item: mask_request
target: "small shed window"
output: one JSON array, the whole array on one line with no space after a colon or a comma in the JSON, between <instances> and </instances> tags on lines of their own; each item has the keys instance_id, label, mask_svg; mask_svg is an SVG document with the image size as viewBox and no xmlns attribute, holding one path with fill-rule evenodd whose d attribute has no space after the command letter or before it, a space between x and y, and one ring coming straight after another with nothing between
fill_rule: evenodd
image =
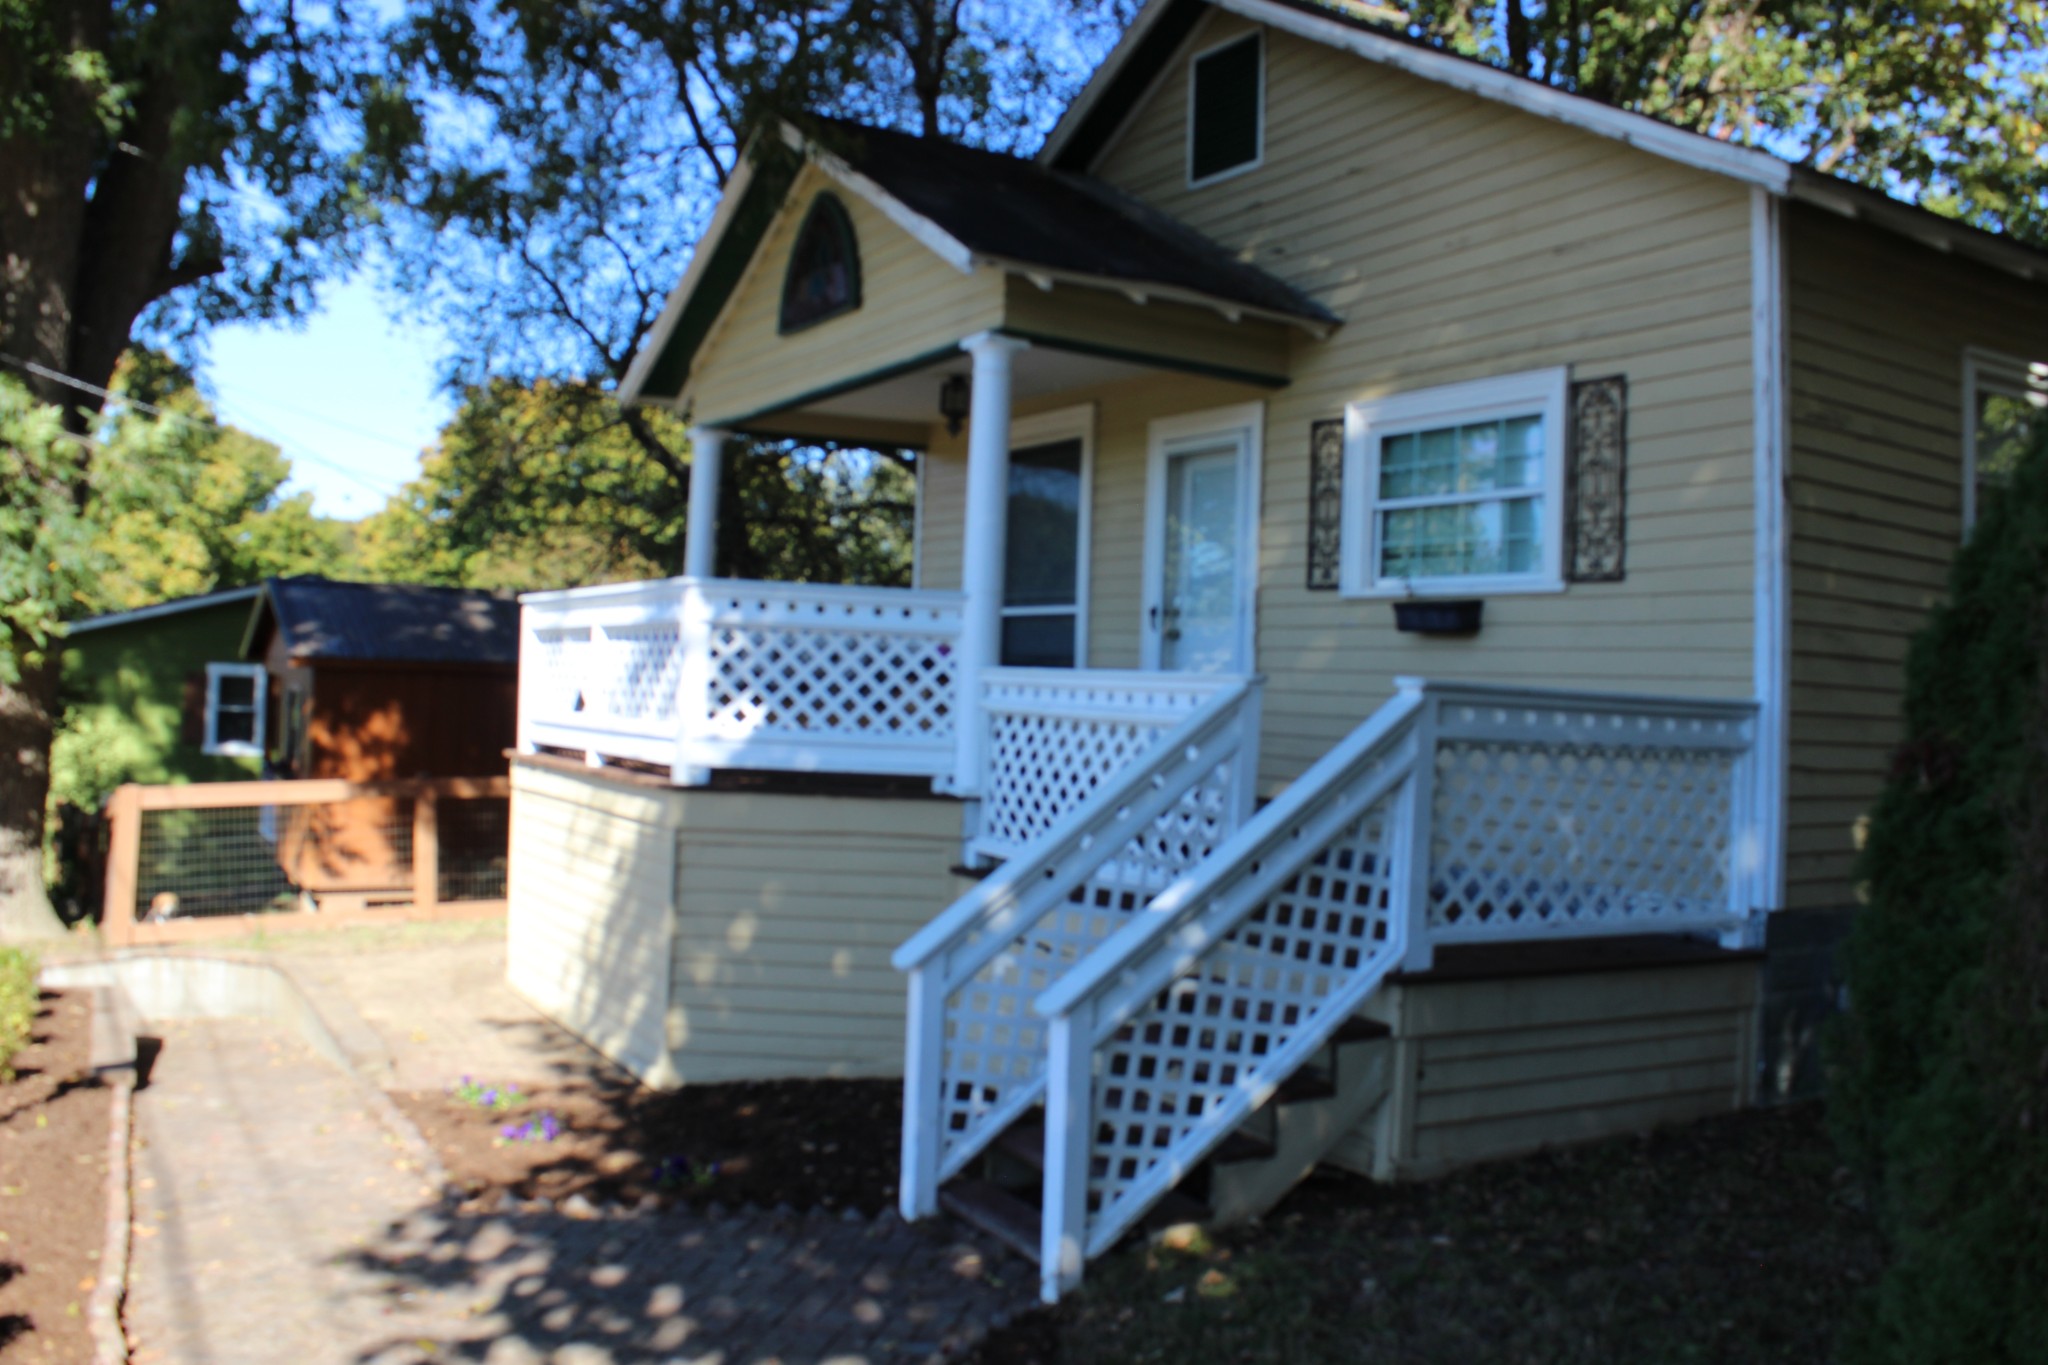
<instances>
[{"instance_id":1,"label":"small shed window","mask_svg":"<svg viewBox=\"0 0 2048 1365\"><path fill-rule=\"evenodd\" d=\"M1256 32L1196 54L1191 62L1188 153L1190 183L1201 183L1258 165L1262 154L1263 92L1263 57L1261 35Z\"/></svg>"},{"instance_id":2,"label":"small shed window","mask_svg":"<svg viewBox=\"0 0 2048 1365\"><path fill-rule=\"evenodd\" d=\"M213 663L208 665L203 750L207 754L242 757L261 756L264 729L265 669L259 664Z\"/></svg>"},{"instance_id":3,"label":"small shed window","mask_svg":"<svg viewBox=\"0 0 2048 1365\"><path fill-rule=\"evenodd\" d=\"M1974 349L1965 353L1964 376L1966 407L1964 425L1965 486L1963 492L1965 534L2006 489L2021 454L2048 420L2048 365Z\"/></svg>"},{"instance_id":4,"label":"small shed window","mask_svg":"<svg viewBox=\"0 0 2048 1365\"><path fill-rule=\"evenodd\" d=\"M789 260L780 309L780 329L785 332L795 331L860 307L859 247L852 224L843 204L832 194L820 194L813 202L797 234Z\"/></svg>"}]
</instances>

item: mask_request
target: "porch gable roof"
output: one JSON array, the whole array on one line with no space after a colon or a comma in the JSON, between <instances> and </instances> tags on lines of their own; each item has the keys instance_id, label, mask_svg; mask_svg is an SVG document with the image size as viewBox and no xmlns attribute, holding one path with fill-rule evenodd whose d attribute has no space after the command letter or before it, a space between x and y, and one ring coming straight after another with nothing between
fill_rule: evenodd
<instances>
[{"instance_id":1,"label":"porch gable roof","mask_svg":"<svg viewBox=\"0 0 2048 1365\"><path fill-rule=\"evenodd\" d=\"M962 275L985 266L1050 289L1055 282L1104 289L1130 297L1203 305L1233 320L1246 316L1287 323L1321 335L1341 320L1323 305L1178 221L1090 177L1043 167L1021 158L838 120L822 120L816 141L785 127L787 145L848 193L858 196ZM630 367L620 394L626 403L680 398L703 347L799 178L787 164L773 157L750 160L734 177L684 276Z\"/></svg>"}]
</instances>

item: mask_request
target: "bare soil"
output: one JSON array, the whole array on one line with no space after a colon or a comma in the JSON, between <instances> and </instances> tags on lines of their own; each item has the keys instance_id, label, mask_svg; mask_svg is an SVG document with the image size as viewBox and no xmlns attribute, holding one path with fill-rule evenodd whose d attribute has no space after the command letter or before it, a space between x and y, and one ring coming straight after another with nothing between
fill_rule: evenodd
<instances>
[{"instance_id":1,"label":"bare soil","mask_svg":"<svg viewBox=\"0 0 2048 1365\"><path fill-rule=\"evenodd\" d=\"M400 1092L392 1096L433 1145L457 1187L478 1200L584 1197L596 1202L673 1204L845 1209L871 1215L895 1204L900 1142L900 1082L823 1080L703 1084L669 1092L589 1081L545 1086L524 1095L515 1107L495 1113L441 1092ZM546 1114L555 1117L560 1135L546 1141L508 1139L505 1129L540 1124Z\"/></svg>"},{"instance_id":2,"label":"bare soil","mask_svg":"<svg viewBox=\"0 0 2048 1365\"><path fill-rule=\"evenodd\" d=\"M87 992L43 992L30 1044L15 1058L16 1080L0 1085L0 1355L11 1361L83 1362L94 1358L85 1312L98 1273L104 1230L106 1157L109 1134L109 1093L91 1074L89 1063L90 1004Z\"/></svg>"},{"instance_id":3,"label":"bare soil","mask_svg":"<svg viewBox=\"0 0 2048 1365\"><path fill-rule=\"evenodd\" d=\"M1262 1222L1181 1247L1129 1245L1091 1265L1083 1288L1056 1307L1023 1315L982 1343L969 1365L1106 1365L1110 1362L1269 1362L1273 1365L1592 1365L1727 1362L1731 1365L1824 1365L1881 1262L1881 1244L1856 1188L1839 1167L1818 1107L1740 1113L1681 1128L1479 1167L1428 1183L1390 1187L1335 1173L1312 1176Z\"/></svg>"}]
</instances>

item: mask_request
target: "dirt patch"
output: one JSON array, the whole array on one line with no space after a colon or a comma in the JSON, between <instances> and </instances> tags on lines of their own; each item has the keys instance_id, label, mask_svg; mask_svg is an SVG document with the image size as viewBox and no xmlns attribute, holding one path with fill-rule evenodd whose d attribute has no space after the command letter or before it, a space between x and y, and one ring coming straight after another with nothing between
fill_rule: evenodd
<instances>
[{"instance_id":1,"label":"dirt patch","mask_svg":"<svg viewBox=\"0 0 2048 1365\"><path fill-rule=\"evenodd\" d=\"M1876 1230L1836 1160L1818 1108L1743 1113L1679 1129L1482 1167L1426 1184L1390 1188L1344 1176L1315 1176L1259 1224L1180 1250L1131 1245L1091 1265L1085 1287L1057 1307L1026 1314L982 1344L971 1365L1091 1365L1144 1360L1316 1364L1367 1360L1395 1365L1610 1365L1614 1361L1824 1365L1861 1289L1874 1279L1882 1259Z\"/></svg>"},{"instance_id":2,"label":"dirt patch","mask_svg":"<svg viewBox=\"0 0 2048 1365\"><path fill-rule=\"evenodd\" d=\"M90 1008L88 992L43 992L29 1045L15 1057L16 1080L0 1086L0 1354L25 1361L86 1362L94 1356L85 1312L98 1275L106 1210L104 1192L109 1124L109 1093L92 1075L89 1064Z\"/></svg>"},{"instance_id":3,"label":"dirt patch","mask_svg":"<svg viewBox=\"0 0 2048 1365\"><path fill-rule=\"evenodd\" d=\"M819 1080L694 1085L671 1093L593 1083L550 1085L527 1092L504 1108L492 1107L480 1080L466 1101L449 1092L399 1092L393 1098L433 1144L457 1187L486 1202L501 1197L562 1199L576 1193L597 1202L676 1204L841 1209L872 1215L894 1205L899 1167L901 1086L895 1081Z\"/></svg>"}]
</instances>

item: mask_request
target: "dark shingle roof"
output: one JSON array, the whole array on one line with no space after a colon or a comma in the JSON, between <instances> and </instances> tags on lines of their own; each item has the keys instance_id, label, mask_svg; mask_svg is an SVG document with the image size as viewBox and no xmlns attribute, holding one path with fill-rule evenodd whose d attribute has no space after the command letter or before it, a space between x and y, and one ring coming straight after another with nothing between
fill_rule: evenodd
<instances>
[{"instance_id":1,"label":"dark shingle roof","mask_svg":"<svg viewBox=\"0 0 2048 1365\"><path fill-rule=\"evenodd\" d=\"M824 120L821 143L913 211L930 220L975 253L1086 276L1191 290L1224 302L1319 322L1337 322L1335 315L1291 285L1246 262L1188 226L1089 176L1046 168L1026 159L842 121Z\"/></svg>"},{"instance_id":2,"label":"dark shingle roof","mask_svg":"<svg viewBox=\"0 0 2048 1365\"><path fill-rule=\"evenodd\" d=\"M486 664L517 663L519 607L514 596L484 591L414 585L341 582L314 576L269 579L261 609L272 617L294 658L396 662L464 662Z\"/></svg>"}]
</instances>

